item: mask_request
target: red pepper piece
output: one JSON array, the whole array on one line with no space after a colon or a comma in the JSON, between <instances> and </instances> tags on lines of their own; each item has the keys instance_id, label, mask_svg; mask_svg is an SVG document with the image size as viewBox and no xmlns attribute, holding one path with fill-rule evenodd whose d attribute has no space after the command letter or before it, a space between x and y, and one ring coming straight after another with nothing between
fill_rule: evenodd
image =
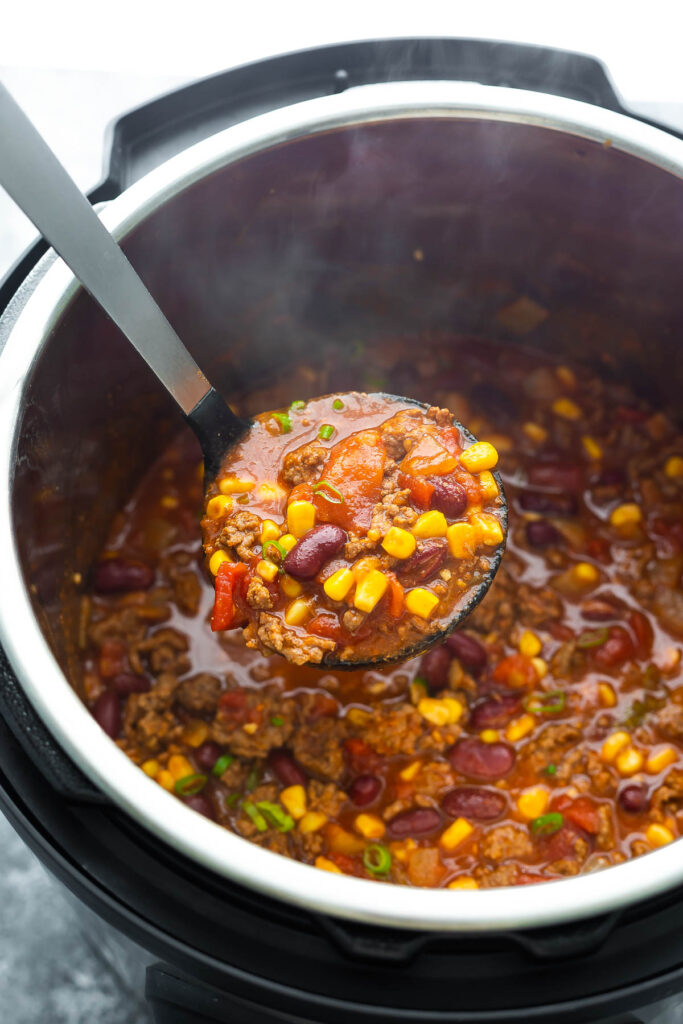
<instances>
[{"instance_id":1,"label":"red pepper piece","mask_svg":"<svg viewBox=\"0 0 683 1024\"><path fill-rule=\"evenodd\" d=\"M219 631L226 630L232 627L235 614L235 607L234 594L236 585L242 576L247 572L248 568L246 564L241 562L234 563L230 562L223 562L219 567L215 583L215 597L214 606L211 618L211 631Z\"/></svg>"}]
</instances>

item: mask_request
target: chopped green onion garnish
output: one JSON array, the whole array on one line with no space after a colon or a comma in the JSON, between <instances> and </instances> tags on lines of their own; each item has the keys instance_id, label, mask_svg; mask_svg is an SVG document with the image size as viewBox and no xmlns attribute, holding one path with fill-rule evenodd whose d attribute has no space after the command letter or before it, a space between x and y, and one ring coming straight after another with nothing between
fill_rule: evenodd
<instances>
[{"instance_id":1,"label":"chopped green onion garnish","mask_svg":"<svg viewBox=\"0 0 683 1024\"><path fill-rule=\"evenodd\" d=\"M279 805L266 801L256 803L256 807L271 826L275 827L279 832L289 832L294 826L294 820Z\"/></svg>"},{"instance_id":2,"label":"chopped green onion garnish","mask_svg":"<svg viewBox=\"0 0 683 1024\"><path fill-rule=\"evenodd\" d=\"M590 649L598 647L604 644L607 640L609 636L609 630L605 627L598 628L586 631L581 634L576 642L576 646L581 649Z\"/></svg>"},{"instance_id":3,"label":"chopped green onion garnish","mask_svg":"<svg viewBox=\"0 0 683 1024\"><path fill-rule=\"evenodd\" d=\"M240 801L241 797L240 793L236 792L229 795L226 799L226 804L232 807Z\"/></svg>"},{"instance_id":4,"label":"chopped green onion garnish","mask_svg":"<svg viewBox=\"0 0 683 1024\"><path fill-rule=\"evenodd\" d=\"M527 698L523 701L524 709L533 714L556 714L564 710L566 702L566 693L560 690L556 690L540 696L533 695Z\"/></svg>"},{"instance_id":5,"label":"chopped green onion garnish","mask_svg":"<svg viewBox=\"0 0 683 1024\"><path fill-rule=\"evenodd\" d=\"M287 550L278 542L274 540L266 540L262 547L262 554L264 559L268 559L271 561L278 561L269 557L268 553L272 547L278 552L280 557L279 561L283 562L287 554Z\"/></svg>"},{"instance_id":6,"label":"chopped green onion garnish","mask_svg":"<svg viewBox=\"0 0 683 1024\"><path fill-rule=\"evenodd\" d=\"M552 812L534 819L530 824L530 828L534 836L548 836L552 835L560 829L564 822L563 814L556 812Z\"/></svg>"},{"instance_id":7,"label":"chopped green onion garnish","mask_svg":"<svg viewBox=\"0 0 683 1024\"><path fill-rule=\"evenodd\" d=\"M545 768L545 772L547 775L554 776L557 772L557 766L551 763Z\"/></svg>"},{"instance_id":8,"label":"chopped green onion garnish","mask_svg":"<svg viewBox=\"0 0 683 1024\"><path fill-rule=\"evenodd\" d=\"M363 854L363 863L368 872L375 876L384 876L388 874L390 870L392 862L392 857L390 851L382 845L377 843L371 843L366 848Z\"/></svg>"},{"instance_id":9,"label":"chopped green onion garnish","mask_svg":"<svg viewBox=\"0 0 683 1024\"><path fill-rule=\"evenodd\" d=\"M301 400L296 400L291 403L290 408L292 410L300 410L306 407L306 402Z\"/></svg>"},{"instance_id":10,"label":"chopped green onion garnish","mask_svg":"<svg viewBox=\"0 0 683 1024\"><path fill-rule=\"evenodd\" d=\"M319 430L318 437L322 440L329 440L334 435L335 429L333 425L329 424L323 424Z\"/></svg>"},{"instance_id":11,"label":"chopped green onion garnish","mask_svg":"<svg viewBox=\"0 0 683 1024\"><path fill-rule=\"evenodd\" d=\"M260 768L254 767L249 773L246 783L246 788L249 793L256 788L260 780L261 774Z\"/></svg>"},{"instance_id":12,"label":"chopped green onion garnish","mask_svg":"<svg viewBox=\"0 0 683 1024\"><path fill-rule=\"evenodd\" d=\"M242 804L242 808L252 821L256 827L258 831L263 832L267 831L268 825L265 818L253 803L249 801L244 801Z\"/></svg>"},{"instance_id":13,"label":"chopped green onion garnish","mask_svg":"<svg viewBox=\"0 0 683 1024\"><path fill-rule=\"evenodd\" d=\"M335 399L333 402L333 409L337 411L341 411L344 407L344 402L340 399Z\"/></svg>"},{"instance_id":14,"label":"chopped green onion garnish","mask_svg":"<svg viewBox=\"0 0 683 1024\"><path fill-rule=\"evenodd\" d=\"M203 774L195 773L177 780L174 787L177 794L181 796L189 796L197 794L203 788L207 781L207 776Z\"/></svg>"},{"instance_id":15,"label":"chopped green onion garnish","mask_svg":"<svg viewBox=\"0 0 683 1024\"><path fill-rule=\"evenodd\" d=\"M226 754L218 758L213 767L212 773L217 776L221 776L234 761L236 759L231 755Z\"/></svg>"},{"instance_id":16,"label":"chopped green onion garnish","mask_svg":"<svg viewBox=\"0 0 683 1024\"><path fill-rule=\"evenodd\" d=\"M270 720L272 725L276 727L281 727L284 723L284 719L280 716L273 716Z\"/></svg>"},{"instance_id":17,"label":"chopped green onion garnish","mask_svg":"<svg viewBox=\"0 0 683 1024\"><path fill-rule=\"evenodd\" d=\"M290 418L288 413L273 413L273 417L280 423L281 433L285 434L291 432L292 428Z\"/></svg>"},{"instance_id":18,"label":"chopped green onion garnish","mask_svg":"<svg viewBox=\"0 0 683 1024\"><path fill-rule=\"evenodd\" d=\"M335 486L326 480L319 480L313 487L313 492L318 493L329 502L335 504L339 504L344 502L344 497L341 491ZM332 497L325 492L325 489L329 490L336 497Z\"/></svg>"},{"instance_id":19,"label":"chopped green onion garnish","mask_svg":"<svg viewBox=\"0 0 683 1024\"><path fill-rule=\"evenodd\" d=\"M657 666L653 664L649 664L645 669L643 676L643 686L648 689L652 689L659 685L661 677L661 673Z\"/></svg>"}]
</instances>

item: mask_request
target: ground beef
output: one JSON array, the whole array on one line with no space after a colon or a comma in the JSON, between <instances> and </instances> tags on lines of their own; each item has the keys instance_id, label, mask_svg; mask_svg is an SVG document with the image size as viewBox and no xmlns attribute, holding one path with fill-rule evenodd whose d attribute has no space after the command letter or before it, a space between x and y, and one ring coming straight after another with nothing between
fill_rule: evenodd
<instances>
[{"instance_id":1,"label":"ground beef","mask_svg":"<svg viewBox=\"0 0 683 1024\"><path fill-rule=\"evenodd\" d=\"M457 723L436 729L422 717L412 705L405 703L400 705L376 707L372 718L360 734L361 738L380 754L390 756L398 754L413 756L418 753L444 750L453 743L462 730Z\"/></svg>"},{"instance_id":2,"label":"ground beef","mask_svg":"<svg viewBox=\"0 0 683 1024\"><path fill-rule=\"evenodd\" d=\"M145 666L142 660L146 661L153 674L172 673L177 676L182 675L189 670L191 663L186 653L189 647L189 642L186 635L173 628L166 627L156 631L144 640L137 642L130 648L129 657L131 666L134 672L141 675L145 674Z\"/></svg>"},{"instance_id":3,"label":"ground beef","mask_svg":"<svg viewBox=\"0 0 683 1024\"><path fill-rule=\"evenodd\" d=\"M678 813L683 807L683 771L679 769L672 769L667 776L663 785L656 790L652 799L652 804L654 809L664 815Z\"/></svg>"},{"instance_id":4,"label":"ground beef","mask_svg":"<svg viewBox=\"0 0 683 1024\"><path fill-rule=\"evenodd\" d=\"M535 588L525 584L518 584L516 591L516 604L520 623L530 627L540 627L551 621L561 619L563 614L563 607L561 599L557 593L551 587Z\"/></svg>"},{"instance_id":5,"label":"ground beef","mask_svg":"<svg viewBox=\"0 0 683 1024\"><path fill-rule=\"evenodd\" d=\"M330 818L336 818L348 799L347 795L333 783L324 783L314 779L308 785L308 809L326 814Z\"/></svg>"},{"instance_id":6,"label":"ground beef","mask_svg":"<svg viewBox=\"0 0 683 1024\"><path fill-rule=\"evenodd\" d=\"M181 612L186 615L193 616L197 614L201 597L201 585L195 572L188 571L180 574L174 579L173 584L174 600Z\"/></svg>"},{"instance_id":7,"label":"ground beef","mask_svg":"<svg viewBox=\"0 0 683 1024\"><path fill-rule=\"evenodd\" d=\"M321 468L327 459L327 452L325 448L314 441L301 447L286 455L283 464L282 477L285 482L291 486L295 486L308 482L312 482L318 478Z\"/></svg>"},{"instance_id":8,"label":"ground beef","mask_svg":"<svg viewBox=\"0 0 683 1024\"><path fill-rule=\"evenodd\" d=\"M254 759L264 759L271 749L280 748L288 742L296 725L297 711L295 702L284 698L278 689L241 691L237 689L235 693L245 695L242 708L220 707L210 730L211 740L228 746L231 753L240 757Z\"/></svg>"},{"instance_id":9,"label":"ground beef","mask_svg":"<svg viewBox=\"0 0 683 1024\"><path fill-rule=\"evenodd\" d=\"M221 691L221 683L219 679L207 673L200 673L183 681L178 687L176 693L176 699L180 705L189 711L200 713L207 713L215 711L218 698Z\"/></svg>"},{"instance_id":10,"label":"ground beef","mask_svg":"<svg viewBox=\"0 0 683 1024\"><path fill-rule=\"evenodd\" d=\"M366 617L366 614L356 609L349 609L342 615L342 624L347 631L353 633L359 629Z\"/></svg>"},{"instance_id":11,"label":"ground beef","mask_svg":"<svg viewBox=\"0 0 683 1024\"><path fill-rule=\"evenodd\" d=\"M515 863L503 864L495 868L491 868L483 865L476 868L473 873L481 888L489 888L515 885L519 876L519 868Z\"/></svg>"},{"instance_id":12,"label":"ground beef","mask_svg":"<svg viewBox=\"0 0 683 1024\"><path fill-rule=\"evenodd\" d=\"M376 550L380 542L380 537L370 536L359 537L351 533L347 542L344 547L344 557L348 560L353 560L357 558L361 555L369 553Z\"/></svg>"},{"instance_id":13,"label":"ground beef","mask_svg":"<svg viewBox=\"0 0 683 1024\"><path fill-rule=\"evenodd\" d=\"M296 760L310 774L321 779L336 781L341 780L345 767L342 744L346 734L346 728L343 720L323 717L313 721L308 720L297 729L293 739L292 750Z\"/></svg>"},{"instance_id":14,"label":"ground beef","mask_svg":"<svg viewBox=\"0 0 683 1024\"><path fill-rule=\"evenodd\" d=\"M248 511L241 511L230 517L220 535L220 546L234 548L240 559L246 562L250 561L253 545L260 540L260 534L261 522L259 517Z\"/></svg>"},{"instance_id":15,"label":"ground beef","mask_svg":"<svg viewBox=\"0 0 683 1024\"><path fill-rule=\"evenodd\" d=\"M511 859L517 859L532 856L534 849L533 845L526 830L514 825L503 825L493 829L485 835L480 844L480 853L484 858L496 862Z\"/></svg>"},{"instance_id":16,"label":"ground beef","mask_svg":"<svg viewBox=\"0 0 683 1024\"><path fill-rule=\"evenodd\" d=\"M577 744L581 737L580 729L568 723L557 723L559 724L546 726L536 738L525 745L522 756L527 760L532 771L540 774L549 763L556 763L560 760L567 749Z\"/></svg>"},{"instance_id":17,"label":"ground beef","mask_svg":"<svg viewBox=\"0 0 683 1024\"><path fill-rule=\"evenodd\" d=\"M166 748L174 732L179 731L171 709L178 684L176 677L170 674L161 674L151 692L141 694L133 694L127 699L124 718L124 735L129 742L146 753L153 754Z\"/></svg>"},{"instance_id":18,"label":"ground beef","mask_svg":"<svg viewBox=\"0 0 683 1024\"><path fill-rule=\"evenodd\" d=\"M370 530L379 531L379 535L384 536L393 525L404 527L416 522L417 514L413 509L405 507L410 497L410 490L399 487L398 478L398 465L388 458L382 485L382 499L375 507L373 511Z\"/></svg>"},{"instance_id":19,"label":"ground beef","mask_svg":"<svg viewBox=\"0 0 683 1024\"><path fill-rule=\"evenodd\" d=\"M560 785L566 785L575 780L577 776L588 776L595 791L604 796L613 796L617 789L616 778L612 771L601 759L598 752L581 747L571 750L564 756L557 766L555 778ZM543 770L539 757L539 770ZM545 763L546 754L543 754L543 763Z\"/></svg>"},{"instance_id":20,"label":"ground beef","mask_svg":"<svg viewBox=\"0 0 683 1024\"><path fill-rule=\"evenodd\" d=\"M260 577L254 576L249 583L246 596L247 603L253 608L263 610L270 610L273 606L273 598L268 588Z\"/></svg>"},{"instance_id":21,"label":"ground beef","mask_svg":"<svg viewBox=\"0 0 683 1024\"><path fill-rule=\"evenodd\" d=\"M657 712L653 721L655 726L664 738L680 745L683 743L683 706L679 703L675 703L675 695L671 702Z\"/></svg>"},{"instance_id":22,"label":"ground beef","mask_svg":"<svg viewBox=\"0 0 683 1024\"><path fill-rule=\"evenodd\" d=\"M147 628L144 622L141 622L134 607L127 607L107 616L99 621L91 622L88 629L88 639L99 648L107 640L117 639L128 645L136 644L144 638Z\"/></svg>"},{"instance_id":23,"label":"ground beef","mask_svg":"<svg viewBox=\"0 0 683 1024\"><path fill-rule=\"evenodd\" d=\"M598 832L596 838L596 845L599 850L611 850L614 846L614 828L612 810L610 806L606 804L602 804L598 810L598 819L599 823Z\"/></svg>"},{"instance_id":24,"label":"ground beef","mask_svg":"<svg viewBox=\"0 0 683 1024\"><path fill-rule=\"evenodd\" d=\"M264 654L269 655L274 651L284 655L292 664L301 665L308 663L320 664L326 652L333 651L337 646L336 641L311 635L301 635L286 628L283 622L277 616L261 611L258 627L250 623L243 632L247 647L260 649Z\"/></svg>"}]
</instances>

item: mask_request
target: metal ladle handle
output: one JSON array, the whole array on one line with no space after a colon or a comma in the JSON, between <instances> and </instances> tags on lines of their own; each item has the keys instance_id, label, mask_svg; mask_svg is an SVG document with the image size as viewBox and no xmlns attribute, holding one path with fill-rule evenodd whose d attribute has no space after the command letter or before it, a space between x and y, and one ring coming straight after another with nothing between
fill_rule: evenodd
<instances>
[{"instance_id":1,"label":"metal ladle handle","mask_svg":"<svg viewBox=\"0 0 683 1024\"><path fill-rule=\"evenodd\" d=\"M4 86L0 82L0 184L51 244L87 290L118 326L183 410L187 416L211 390L210 385L119 246L102 223L90 204L29 119Z\"/></svg>"}]
</instances>

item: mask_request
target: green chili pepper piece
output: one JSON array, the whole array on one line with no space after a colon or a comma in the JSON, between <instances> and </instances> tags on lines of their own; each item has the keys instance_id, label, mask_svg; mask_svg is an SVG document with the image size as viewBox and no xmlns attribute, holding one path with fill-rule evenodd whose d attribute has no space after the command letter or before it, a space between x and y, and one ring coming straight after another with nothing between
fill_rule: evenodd
<instances>
[{"instance_id":1,"label":"green chili pepper piece","mask_svg":"<svg viewBox=\"0 0 683 1024\"><path fill-rule=\"evenodd\" d=\"M281 433L285 434L291 432L292 428L290 418L288 413L273 413L273 417L280 423Z\"/></svg>"},{"instance_id":2,"label":"green chili pepper piece","mask_svg":"<svg viewBox=\"0 0 683 1024\"><path fill-rule=\"evenodd\" d=\"M265 818L253 803L249 801L244 801L241 806L244 811L250 818L256 827L258 831L263 832L267 831L268 825Z\"/></svg>"},{"instance_id":3,"label":"green chili pepper piece","mask_svg":"<svg viewBox=\"0 0 683 1024\"><path fill-rule=\"evenodd\" d=\"M222 775L233 762L236 759L231 755L222 755L215 763L212 770L212 774L218 776Z\"/></svg>"},{"instance_id":4,"label":"green chili pepper piece","mask_svg":"<svg viewBox=\"0 0 683 1024\"><path fill-rule=\"evenodd\" d=\"M366 848L363 854L363 863L368 872L375 876L385 876L389 873L392 862L392 856L389 850L381 844L375 843L371 843Z\"/></svg>"},{"instance_id":5,"label":"green chili pepper piece","mask_svg":"<svg viewBox=\"0 0 683 1024\"><path fill-rule=\"evenodd\" d=\"M527 711L533 714L556 714L564 710L566 703L566 694L564 691L556 690L543 695L543 697L530 696L523 701L523 705ZM550 702L544 704L538 702L547 697Z\"/></svg>"},{"instance_id":6,"label":"green chili pepper piece","mask_svg":"<svg viewBox=\"0 0 683 1024\"><path fill-rule=\"evenodd\" d=\"M246 788L249 793L258 785L260 779L261 773L259 768L253 768L249 773L246 784Z\"/></svg>"},{"instance_id":7,"label":"green chili pepper piece","mask_svg":"<svg viewBox=\"0 0 683 1024\"><path fill-rule=\"evenodd\" d=\"M558 812L552 812L534 819L530 824L531 833L535 836L548 836L552 835L560 829L564 823L564 819L562 814Z\"/></svg>"},{"instance_id":8,"label":"green chili pepper piece","mask_svg":"<svg viewBox=\"0 0 683 1024\"><path fill-rule=\"evenodd\" d=\"M194 773L180 779L175 782L175 792L181 796L190 796L199 793L207 781L207 776L199 773Z\"/></svg>"},{"instance_id":9,"label":"green chili pepper piece","mask_svg":"<svg viewBox=\"0 0 683 1024\"><path fill-rule=\"evenodd\" d=\"M268 553L273 546L280 556L280 561L284 561L287 554L286 550L278 541L272 540L268 540L263 543L262 550L263 559L269 559L270 561L274 561L269 555Z\"/></svg>"},{"instance_id":10,"label":"green chili pepper piece","mask_svg":"<svg viewBox=\"0 0 683 1024\"><path fill-rule=\"evenodd\" d=\"M271 826L284 833L289 831L293 828L295 823L292 817L285 812L279 805L266 801L261 801L256 804L257 809Z\"/></svg>"}]
</instances>

